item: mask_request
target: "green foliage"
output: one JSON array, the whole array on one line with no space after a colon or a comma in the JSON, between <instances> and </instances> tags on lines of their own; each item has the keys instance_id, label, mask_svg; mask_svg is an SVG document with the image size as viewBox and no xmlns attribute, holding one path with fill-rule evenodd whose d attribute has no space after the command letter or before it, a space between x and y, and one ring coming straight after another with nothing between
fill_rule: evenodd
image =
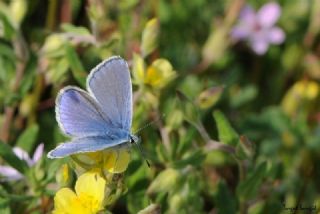
<instances>
[{"instance_id":1,"label":"green foliage","mask_svg":"<svg viewBox=\"0 0 320 214\"><path fill-rule=\"evenodd\" d=\"M36 142L37 136L39 131L39 127L36 123L25 130L21 134L17 140L16 145L26 151L29 152L31 151L33 147Z\"/></svg>"},{"instance_id":2,"label":"green foliage","mask_svg":"<svg viewBox=\"0 0 320 214\"><path fill-rule=\"evenodd\" d=\"M238 144L239 140L239 136L231 126L221 111L215 111L213 114L214 117L217 125L219 140L220 141L225 144L232 145L234 146Z\"/></svg>"},{"instance_id":3,"label":"green foliage","mask_svg":"<svg viewBox=\"0 0 320 214\"><path fill-rule=\"evenodd\" d=\"M216 191L214 198L217 208L217 213L222 214L228 214L235 213L236 211L236 203L234 198L227 186L225 182L222 180L217 184ZM225 202L228 201L227 203Z\"/></svg>"},{"instance_id":4,"label":"green foliage","mask_svg":"<svg viewBox=\"0 0 320 214\"><path fill-rule=\"evenodd\" d=\"M247 178L240 183L237 189L237 193L240 200L247 200L251 199L256 196L260 186L263 179L267 174L267 165L265 162L261 162L247 177Z\"/></svg>"},{"instance_id":5,"label":"green foliage","mask_svg":"<svg viewBox=\"0 0 320 214\"><path fill-rule=\"evenodd\" d=\"M28 167L26 163L27 162L25 162L17 157L12 150L12 148L6 144L4 142L0 141L0 156L11 166L18 171L23 174L27 172L26 171Z\"/></svg>"},{"instance_id":6,"label":"green foliage","mask_svg":"<svg viewBox=\"0 0 320 214\"><path fill-rule=\"evenodd\" d=\"M157 19L151 19L146 25L146 26L142 33L141 47L142 55L145 57L151 53L157 46L159 31L159 24Z\"/></svg>"},{"instance_id":7,"label":"green foliage","mask_svg":"<svg viewBox=\"0 0 320 214\"><path fill-rule=\"evenodd\" d=\"M70 68L74 77L81 86L84 87L86 86L86 81L85 83L86 78L86 74L82 65L82 64L75 51L71 46L67 44L65 47L66 54L66 58L70 66Z\"/></svg>"}]
</instances>

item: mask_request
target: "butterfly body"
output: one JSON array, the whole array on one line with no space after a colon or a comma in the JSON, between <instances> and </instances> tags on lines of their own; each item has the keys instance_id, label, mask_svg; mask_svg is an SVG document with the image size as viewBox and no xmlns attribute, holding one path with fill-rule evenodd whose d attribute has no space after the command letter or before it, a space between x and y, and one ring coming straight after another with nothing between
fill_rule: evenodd
<instances>
[{"instance_id":1,"label":"butterfly body","mask_svg":"<svg viewBox=\"0 0 320 214\"><path fill-rule=\"evenodd\" d=\"M62 89L59 93L56 100L56 119L63 133L72 138L71 141L61 144L47 154L49 158L62 158L66 156L80 153L100 151L109 148L115 148L126 145L130 143L138 142L138 137L130 133L132 117L132 88L129 70L126 62L121 57L111 57L98 65L91 71L87 79L87 91L74 86L68 86Z\"/></svg>"}]
</instances>

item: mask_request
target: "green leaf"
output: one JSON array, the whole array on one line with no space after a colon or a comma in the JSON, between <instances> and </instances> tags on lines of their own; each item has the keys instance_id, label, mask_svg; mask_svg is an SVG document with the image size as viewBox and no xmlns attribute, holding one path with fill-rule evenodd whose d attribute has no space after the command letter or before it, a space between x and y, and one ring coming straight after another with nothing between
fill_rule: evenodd
<instances>
[{"instance_id":1,"label":"green leaf","mask_svg":"<svg viewBox=\"0 0 320 214\"><path fill-rule=\"evenodd\" d=\"M195 150L197 151L190 153L192 154L188 154L181 160L179 160L173 163L172 166L172 167L177 168L182 168L188 165L197 166L201 166L204 161L206 157L206 155L200 150Z\"/></svg>"},{"instance_id":2,"label":"green leaf","mask_svg":"<svg viewBox=\"0 0 320 214\"><path fill-rule=\"evenodd\" d=\"M146 72L144 59L139 55L135 53L133 53L132 69L133 79L133 83L135 84L142 85L144 83L145 75L146 75L145 72Z\"/></svg>"},{"instance_id":3,"label":"green leaf","mask_svg":"<svg viewBox=\"0 0 320 214\"><path fill-rule=\"evenodd\" d=\"M150 194L162 192L167 192L174 189L179 181L181 177L181 175L179 171L175 169L171 168L167 168L159 173L155 179L152 182L147 191L148 194Z\"/></svg>"},{"instance_id":4,"label":"green leaf","mask_svg":"<svg viewBox=\"0 0 320 214\"><path fill-rule=\"evenodd\" d=\"M1 140L0 143L0 155L7 163L18 171L23 174L27 171L28 167L26 162L18 158L14 153L11 147L3 142Z\"/></svg>"},{"instance_id":5,"label":"green leaf","mask_svg":"<svg viewBox=\"0 0 320 214\"><path fill-rule=\"evenodd\" d=\"M255 144L249 140L246 136L242 135L240 138L239 142L240 142L236 147L236 155L239 159L243 160L245 159L249 159L253 158L253 157L255 153Z\"/></svg>"},{"instance_id":6,"label":"green leaf","mask_svg":"<svg viewBox=\"0 0 320 214\"><path fill-rule=\"evenodd\" d=\"M34 197L29 195L22 195L14 194L10 194L2 187L0 187L0 213L2 214L1 207L5 206L6 203L13 202L25 201L27 200L34 199ZM4 199L6 200L3 200Z\"/></svg>"},{"instance_id":7,"label":"green leaf","mask_svg":"<svg viewBox=\"0 0 320 214\"><path fill-rule=\"evenodd\" d=\"M128 208L129 213L137 213L142 209L150 204L150 200L145 193L145 191L141 190L140 191L130 192L127 197L126 200L127 210Z\"/></svg>"},{"instance_id":8,"label":"green leaf","mask_svg":"<svg viewBox=\"0 0 320 214\"><path fill-rule=\"evenodd\" d=\"M87 74L75 50L70 44L66 44L65 46L66 56L68 62L71 69L72 73L74 77L81 86L84 87L86 86L86 80Z\"/></svg>"},{"instance_id":9,"label":"green leaf","mask_svg":"<svg viewBox=\"0 0 320 214\"><path fill-rule=\"evenodd\" d=\"M39 128L38 124L33 124L24 131L19 137L17 141L16 146L20 147L21 148L27 152L31 152L32 148L33 148L37 138L39 132Z\"/></svg>"},{"instance_id":10,"label":"green leaf","mask_svg":"<svg viewBox=\"0 0 320 214\"><path fill-rule=\"evenodd\" d=\"M199 115L199 113L196 107L192 101L183 93L177 89L176 94L180 102L178 102L180 110L181 109L183 113L183 115L185 120L194 126L197 127L200 122Z\"/></svg>"},{"instance_id":11,"label":"green leaf","mask_svg":"<svg viewBox=\"0 0 320 214\"><path fill-rule=\"evenodd\" d=\"M159 27L159 23L157 19L155 17L147 22L146 26L142 34L142 38L141 47L142 53L144 57L150 54L158 45Z\"/></svg>"},{"instance_id":12,"label":"green leaf","mask_svg":"<svg viewBox=\"0 0 320 214\"><path fill-rule=\"evenodd\" d=\"M289 72L298 67L301 62L300 60L303 56L304 54L304 50L302 45L298 43L291 43L290 45L286 46L282 55L282 64L287 72ZM302 62L305 62L307 67L311 65L311 67L315 67L315 64L318 69L319 64L318 60L314 61L314 63L306 63L308 62L310 58L306 57L306 59ZM306 69L307 73L310 69Z\"/></svg>"},{"instance_id":13,"label":"green leaf","mask_svg":"<svg viewBox=\"0 0 320 214\"><path fill-rule=\"evenodd\" d=\"M224 180L221 180L217 185L217 189L215 194L214 199L216 207L217 214L231 214L236 213L236 204L233 195L228 188ZM227 200L227 204L226 202Z\"/></svg>"},{"instance_id":14,"label":"green leaf","mask_svg":"<svg viewBox=\"0 0 320 214\"><path fill-rule=\"evenodd\" d=\"M69 63L67 59L62 57L58 59L52 59L50 60L52 64L49 68L48 70L48 74L50 81L56 84L59 84L67 79L67 74L69 67Z\"/></svg>"},{"instance_id":15,"label":"green leaf","mask_svg":"<svg viewBox=\"0 0 320 214\"><path fill-rule=\"evenodd\" d=\"M13 37L16 32L16 31L12 22L8 16L9 16L7 10L6 12L5 6L4 8L2 3L0 6L0 20L2 24L3 34L4 38L9 40L10 39Z\"/></svg>"},{"instance_id":16,"label":"green leaf","mask_svg":"<svg viewBox=\"0 0 320 214\"><path fill-rule=\"evenodd\" d=\"M10 15L12 19L12 21L17 28L18 28L23 21L27 12L28 6L27 0L14 0L16 1L11 1L10 6Z\"/></svg>"},{"instance_id":17,"label":"green leaf","mask_svg":"<svg viewBox=\"0 0 320 214\"><path fill-rule=\"evenodd\" d=\"M241 89L235 93L232 97L230 101L231 106L235 108L237 108L249 102L255 98L257 96L258 92L257 88L254 86L252 84Z\"/></svg>"},{"instance_id":18,"label":"green leaf","mask_svg":"<svg viewBox=\"0 0 320 214\"><path fill-rule=\"evenodd\" d=\"M7 58L11 61L15 61L16 60L16 56L15 55L12 47L8 47L8 45L1 43L0 44L0 55L5 57Z\"/></svg>"},{"instance_id":19,"label":"green leaf","mask_svg":"<svg viewBox=\"0 0 320 214\"><path fill-rule=\"evenodd\" d=\"M205 61L210 64L211 63L216 62L220 60L224 57L226 56L226 52L228 47L230 44L229 40L225 38L228 38L229 29L227 27L221 26L220 27L215 29L215 31L212 31L203 47L202 51L202 55Z\"/></svg>"},{"instance_id":20,"label":"green leaf","mask_svg":"<svg viewBox=\"0 0 320 214\"><path fill-rule=\"evenodd\" d=\"M53 161L50 161L47 168L48 168L46 179L46 183L47 182L53 181L51 180L56 177L56 174L59 169L60 169L63 164L67 162L67 160L59 159L57 161L57 159Z\"/></svg>"},{"instance_id":21,"label":"green leaf","mask_svg":"<svg viewBox=\"0 0 320 214\"><path fill-rule=\"evenodd\" d=\"M234 146L238 144L239 140L239 136L236 132L232 127L228 121L225 117L222 112L217 110L213 112L213 115L216 122L217 128L218 129L219 141L225 144L232 145Z\"/></svg>"},{"instance_id":22,"label":"green leaf","mask_svg":"<svg viewBox=\"0 0 320 214\"><path fill-rule=\"evenodd\" d=\"M8 198L0 197L0 213L3 214L9 214L11 213L10 208L10 200Z\"/></svg>"},{"instance_id":23,"label":"green leaf","mask_svg":"<svg viewBox=\"0 0 320 214\"><path fill-rule=\"evenodd\" d=\"M236 190L238 197L244 200L247 200L255 197L258 191L263 179L264 179L268 171L267 168L267 164L266 162L262 162L257 166L251 174L249 174L245 180L241 182L240 183Z\"/></svg>"},{"instance_id":24,"label":"green leaf","mask_svg":"<svg viewBox=\"0 0 320 214\"><path fill-rule=\"evenodd\" d=\"M263 213L265 205L266 204L265 201L258 201L258 202L254 204L249 207L248 212L250 214L256 214ZM275 213L277 212L272 212Z\"/></svg>"},{"instance_id":25,"label":"green leaf","mask_svg":"<svg viewBox=\"0 0 320 214\"><path fill-rule=\"evenodd\" d=\"M53 58L62 57L64 56L65 52L63 48L66 44L67 42L65 37L61 34L56 33L48 36L46 38L42 47L42 51L45 56L47 58L52 60Z\"/></svg>"},{"instance_id":26,"label":"green leaf","mask_svg":"<svg viewBox=\"0 0 320 214\"><path fill-rule=\"evenodd\" d=\"M224 87L222 86L214 86L216 87L211 87L207 89L200 93L200 94L197 99L197 103L199 107L203 109L207 109L213 106L217 103L221 96L224 89Z\"/></svg>"},{"instance_id":27,"label":"green leaf","mask_svg":"<svg viewBox=\"0 0 320 214\"><path fill-rule=\"evenodd\" d=\"M84 27L80 27L76 26L73 25L68 23L65 23L61 25L62 30L66 32L73 33L76 35L90 35L90 33L88 29Z\"/></svg>"},{"instance_id":28,"label":"green leaf","mask_svg":"<svg viewBox=\"0 0 320 214\"><path fill-rule=\"evenodd\" d=\"M36 75L37 67L37 62L35 57L31 56L29 61L27 65L24 74L18 90L21 97L25 96L29 90L33 85L33 84L36 80Z\"/></svg>"},{"instance_id":29,"label":"green leaf","mask_svg":"<svg viewBox=\"0 0 320 214\"><path fill-rule=\"evenodd\" d=\"M148 186L148 182L143 182L146 181L147 170L149 170L149 168L146 168L143 162L143 164L142 165L140 160L132 160L129 166L127 173L131 175L127 179L127 183L130 188L130 191L139 191L142 189L146 189Z\"/></svg>"}]
</instances>

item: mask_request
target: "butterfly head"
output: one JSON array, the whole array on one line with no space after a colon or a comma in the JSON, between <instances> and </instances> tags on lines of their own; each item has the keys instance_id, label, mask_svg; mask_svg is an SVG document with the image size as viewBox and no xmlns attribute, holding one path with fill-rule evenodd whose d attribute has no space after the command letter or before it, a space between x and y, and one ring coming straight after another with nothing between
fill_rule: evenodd
<instances>
[{"instance_id":1,"label":"butterfly head","mask_svg":"<svg viewBox=\"0 0 320 214\"><path fill-rule=\"evenodd\" d=\"M136 143L136 144L140 142L140 138L138 136L131 134L130 137L130 143L132 144Z\"/></svg>"}]
</instances>

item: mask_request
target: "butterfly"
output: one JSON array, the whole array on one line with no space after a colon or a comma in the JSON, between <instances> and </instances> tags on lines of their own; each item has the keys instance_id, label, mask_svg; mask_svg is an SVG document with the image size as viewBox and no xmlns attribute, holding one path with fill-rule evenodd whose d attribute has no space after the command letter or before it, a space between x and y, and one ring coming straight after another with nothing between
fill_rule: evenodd
<instances>
[{"instance_id":1,"label":"butterfly","mask_svg":"<svg viewBox=\"0 0 320 214\"><path fill-rule=\"evenodd\" d=\"M98 64L88 75L86 84L87 92L75 86L68 86L60 90L56 99L56 105L55 109L57 122L64 134L71 137L71 141L61 144L47 154L48 158L62 158L74 154L99 151L109 148L114 148L129 143L138 143L139 138L130 132L132 120L132 87L128 65L125 60L118 56L114 56Z\"/></svg>"}]
</instances>

